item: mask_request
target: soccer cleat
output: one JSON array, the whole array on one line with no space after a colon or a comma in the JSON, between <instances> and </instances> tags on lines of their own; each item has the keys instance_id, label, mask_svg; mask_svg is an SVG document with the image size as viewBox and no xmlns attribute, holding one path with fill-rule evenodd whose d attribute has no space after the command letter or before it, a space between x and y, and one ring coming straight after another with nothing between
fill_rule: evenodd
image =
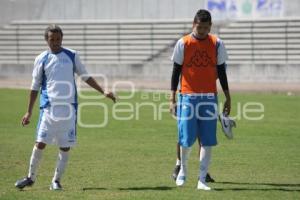
<instances>
[{"instance_id":1,"label":"soccer cleat","mask_svg":"<svg viewBox=\"0 0 300 200\"><path fill-rule=\"evenodd\" d=\"M197 189L200 190L204 190L208 191L212 189L209 187L204 183L199 180L197 185Z\"/></svg>"},{"instance_id":2,"label":"soccer cleat","mask_svg":"<svg viewBox=\"0 0 300 200\"><path fill-rule=\"evenodd\" d=\"M173 171L172 177L174 180L175 182L176 180L180 170L180 165L176 165ZM215 182L215 180L211 177L209 173L207 173L205 181L208 182Z\"/></svg>"},{"instance_id":3,"label":"soccer cleat","mask_svg":"<svg viewBox=\"0 0 300 200\"><path fill-rule=\"evenodd\" d=\"M175 182L176 180L180 170L180 165L176 165L174 169L172 174L172 178L173 178Z\"/></svg>"},{"instance_id":4,"label":"soccer cleat","mask_svg":"<svg viewBox=\"0 0 300 200\"><path fill-rule=\"evenodd\" d=\"M32 179L28 177L26 177L24 178L19 180L15 183L15 187L20 188L18 189L22 189L27 186L32 186L34 184L34 180L33 182Z\"/></svg>"},{"instance_id":5,"label":"soccer cleat","mask_svg":"<svg viewBox=\"0 0 300 200\"><path fill-rule=\"evenodd\" d=\"M178 176L176 180L176 185L179 186L183 186L185 182L186 178L185 176Z\"/></svg>"},{"instance_id":6,"label":"soccer cleat","mask_svg":"<svg viewBox=\"0 0 300 200\"><path fill-rule=\"evenodd\" d=\"M50 190L62 190L62 187L59 181L55 181L53 182L52 182L50 186Z\"/></svg>"},{"instance_id":7,"label":"soccer cleat","mask_svg":"<svg viewBox=\"0 0 300 200\"><path fill-rule=\"evenodd\" d=\"M224 113L223 113L219 115L219 119L222 127L222 129L225 135L228 139L233 139L233 136L232 127L236 127L236 124L234 120L233 120Z\"/></svg>"},{"instance_id":8,"label":"soccer cleat","mask_svg":"<svg viewBox=\"0 0 300 200\"><path fill-rule=\"evenodd\" d=\"M205 180L207 182L215 182L215 180L211 177L209 173L207 173Z\"/></svg>"}]
</instances>

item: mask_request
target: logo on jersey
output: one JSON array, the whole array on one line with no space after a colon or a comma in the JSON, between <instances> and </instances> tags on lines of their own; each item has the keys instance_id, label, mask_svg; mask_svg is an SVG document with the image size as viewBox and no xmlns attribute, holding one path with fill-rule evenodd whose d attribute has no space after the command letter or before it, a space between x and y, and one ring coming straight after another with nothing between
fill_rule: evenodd
<instances>
[{"instance_id":1,"label":"logo on jersey","mask_svg":"<svg viewBox=\"0 0 300 200\"><path fill-rule=\"evenodd\" d=\"M60 62L62 63L60 64L67 64L71 63L69 59L66 58L62 58Z\"/></svg>"},{"instance_id":2,"label":"logo on jersey","mask_svg":"<svg viewBox=\"0 0 300 200\"><path fill-rule=\"evenodd\" d=\"M189 62L187 63L187 67L193 67L191 66L200 67L204 67L213 66L212 63L213 63L211 58L209 56L207 52L208 51L203 51L197 50L191 58Z\"/></svg>"}]
</instances>

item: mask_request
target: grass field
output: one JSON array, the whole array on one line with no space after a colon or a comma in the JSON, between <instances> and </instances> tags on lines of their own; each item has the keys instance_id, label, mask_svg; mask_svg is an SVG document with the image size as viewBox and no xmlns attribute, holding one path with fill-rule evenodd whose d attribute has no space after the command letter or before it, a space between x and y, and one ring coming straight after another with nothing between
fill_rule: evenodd
<instances>
[{"instance_id":1,"label":"grass field","mask_svg":"<svg viewBox=\"0 0 300 200\"><path fill-rule=\"evenodd\" d=\"M108 105L109 118L107 126L103 128L78 128L78 144L71 152L70 160L62 182L65 191L58 192L48 191L54 170L58 150L53 146L48 146L44 152L43 159L39 168L39 175L34 186L19 192L14 186L16 180L26 175L30 156L34 140L36 123L38 116L38 109L36 109L30 125L24 129L20 124L20 120L26 110L28 91L22 90L0 89L0 108L1 112L0 125L0 200L21 199L103 199L107 200L116 199L170 199L240 199L300 199L300 109L300 96L288 96L284 94L250 94L240 93L232 95L233 116L238 113L238 106L242 107L248 102L261 102L264 107L264 119L256 121L248 120L243 117L237 121L237 127L234 140L227 140L221 132L218 123L218 146L214 148L212 164L209 171L217 182L209 185L215 190L207 192L196 190L198 166L197 149L195 144L189 162L189 176L185 187L177 188L170 176L175 163L176 121L165 111L161 120L154 120L153 109L149 106L141 107L138 113L133 113L133 119L125 121L113 119L112 114L112 103L107 100L80 100L81 103L88 102L101 102ZM82 108L81 119L82 123L95 124L103 120L103 109L95 106L87 106ZM163 102L167 102L165 98L158 99L156 93L136 93L130 100L120 100L119 103L130 103L135 106L150 101L158 105ZM127 113L118 113L119 117L132 117ZM86 93L92 95L95 93Z\"/></svg>"}]
</instances>

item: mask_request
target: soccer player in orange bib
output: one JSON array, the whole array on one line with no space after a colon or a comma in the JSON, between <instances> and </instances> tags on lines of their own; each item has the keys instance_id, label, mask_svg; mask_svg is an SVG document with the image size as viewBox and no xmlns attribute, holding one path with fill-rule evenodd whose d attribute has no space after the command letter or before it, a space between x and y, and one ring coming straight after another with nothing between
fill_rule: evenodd
<instances>
[{"instance_id":1,"label":"soccer player in orange bib","mask_svg":"<svg viewBox=\"0 0 300 200\"><path fill-rule=\"evenodd\" d=\"M226 71L226 61L228 58L224 44L217 36L210 34L212 23L211 16L208 10L200 9L196 14L194 18L192 32L178 40L175 46L172 58L174 63L171 84L171 98L170 111L177 114L178 134L178 142L180 146L181 162L180 170L176 180L176 186L183 186L187 177L187 163L191 147L197 138L201 140L200 163L197 189L204 190L211 190L205 180L211 158L212 147L217 145L216 131L218 114L218 110L217 89L216 80L219 79L223 91L226 99L224 105L223 112L229 115L231 107L231 99L228 86ZM179 91L177 101L176 100L176 93L179 83Z\"/></svg>"}]
</instances>

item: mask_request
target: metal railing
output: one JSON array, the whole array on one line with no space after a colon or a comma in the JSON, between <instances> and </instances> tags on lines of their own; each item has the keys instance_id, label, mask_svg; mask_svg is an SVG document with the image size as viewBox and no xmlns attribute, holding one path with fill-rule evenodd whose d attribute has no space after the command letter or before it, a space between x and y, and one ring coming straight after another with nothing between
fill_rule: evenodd
<instances>
[{"instance_id":1,"label":"metal railing","mask_svg":"<svg viewBox=\"0 0 300 200\"><path fill-rule=\"evenodd\" d=\"M79 51L82 58L85 62L103 62L103 61L115 63L125 62L130 63L138 63L147 62L171 45L184 33L189 29L191 25L189 21L183 22L177 22L183 26L169 30L168 22L153 22L140 22L136 23L132 22L115 22L100 24L102 23L70 23L62 22L57 24L61 25L64 32L64 38L63 45L67 47L72 48ZM0 63L4 63L8 61L20 64L27 63L32 63L34 58L42 51L46 48L46 44L43 40L43 33L45 28L50 22L41 22L38 24L32 24L28 23L29 24L15 23L0 31L0 44L2 46L1 41L5 41L8 37L11 42L5 44L11 47L10 52L0 47L0 51L5 52L6 57L0 57ZM111 26L109 30L114 33L110 35L105 34L105 29L101 28L102 25ZM5 31L14 33L14 36L4 35ZM170 22L171 25L176 25L176 22ZM138 33L135 34L135 25ZM129 28L125 28L128 24Z\"/></svg>"},{"instance_id":2,"label":"metal railing","mask_svg":"<svg viewBox=\"0 0 300 200\"><path fill-rule=\"evenodd\" d=\"M232 24L228 27L220 30L219 36L223 39L226 45L231 63L241 64L245 63L250 64L300 64L300 18L298 21L294 20L295 21L283 20L278 22L276 21L239 21Z\"/></svg>"}]
</instances>

